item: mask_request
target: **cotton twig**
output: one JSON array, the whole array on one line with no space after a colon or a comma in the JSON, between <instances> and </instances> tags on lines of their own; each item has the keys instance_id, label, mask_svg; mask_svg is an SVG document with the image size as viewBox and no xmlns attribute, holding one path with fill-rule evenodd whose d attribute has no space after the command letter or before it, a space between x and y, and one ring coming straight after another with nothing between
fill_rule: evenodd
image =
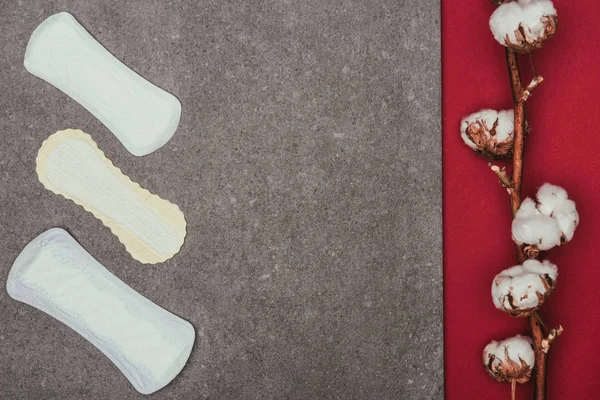
<instances>
[{"instance_id":1,"label":"cotton twig","mask_svg":"<svg viewBox=\"0 0 600 400\"><path fill-rule=\"evenodd\" d=\"M538 76L533 56L533 52L530 52L529 55L531 66L533 74L533 76Z\"/></svg>"},{"instance_id":2,"label":"cotton twig","mask_svg":"<svg viewBox=\"0 0 600 400\"><path fill-rule=\"evenodd\" d=\"M551 330L546 338L542 340L541 345L543 353L547 353L549 349L551 344L561 335L563 331L563 328L560 324L558 327Z\"/></svg>"},{"instance_id":3,"label":"cotton twig","mask_svg":"<svg viewBox=\"0 0 600 400\"><path fill-rule=\"evenodd\" d=\"M490 163L488 163L488 165L493 172L497 175L500 181L500 182L508 191L510 195L510 193L514 186L513 182L511 180L506 173L506 171L504 167L501 168L496 165L494 165Z\"/></svg>"},{"instance_id":4,"label":"cotton twig","mask_svg":"<svg viewBox=\"0 0 600 400\"><path fill-rule=\"evenodd\" d=\"M529 84L522 92L520 99L521 102L524 102L528 100L534 90L542 83L544 79L541 76L537 75L532 80Z\"/></svg>"}]
</instances>

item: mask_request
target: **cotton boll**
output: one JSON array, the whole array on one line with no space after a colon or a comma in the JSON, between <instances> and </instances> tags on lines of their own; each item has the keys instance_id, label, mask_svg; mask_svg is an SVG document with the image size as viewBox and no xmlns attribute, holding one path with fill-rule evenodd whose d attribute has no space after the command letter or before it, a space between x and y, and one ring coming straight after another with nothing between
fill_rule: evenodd
<instances>
[{"instance_id":1,"label":"cotton boll","mask_svg":"<svg viewBox=\"0 0 600 400\"><path fill-rule=\"evenodd\" d=\"M535 355L533 347L533 341L530 337L518 335L498 342L494 340L484 348L483 355L483 362L487 372L495 381L515 381L519 383L525 383L530 379L532 370L535 364Z\"/></svg>"},{"instance_id":2,"label":"cotton boll","mask_svg":"<svg viewBox=\"0 0 600 400\"><path fill-rule=\"evenodd\" d=\"M472 114L464 118L461 123L461 136L466 145L483 156L490 159L507 158L512 156L514 131L514 111L510 110L498 111L489 109L485 109Z\"/></svg>"},{"instance_id":3,"label":"cotton boll","mask_svg":"<svg viewBox=\"0 0 600 400\"><path fill-rule=\"evenodd\" d=\"M539 250L545 251L550 249L561 243L561 232L556 221L553 218L541 215L522 220L514 219L512 226L512 235L515 242L520 245L529 245L533 246Z\"/></svg>"},{"instance_id":4,"label":"cotton boll","mask_svg":"<svg viewBox=\"0 0 600 400\"><path fill-rule=\"evenodd\" d=\"M561 239L562 233L555 219L549 216L543 215L536 207L535 201L527 197L522 203L512 223L512 236L514 241L521 246L523 244L532 246L539 250L548 250L561 243Z\"/></svg>"},{"instance_id":5,"label":"cotton boll","mask_svg":"<svg viewBox=\"0 0 600 400\"><path fill-rule=\"evenodd\" d=\"M520 245L526 244L525 252L530 256L535 256L539 250L548 250L555 246L572 240L579 221L579 216L574 202L568 198L567 192L561 187L546 183L537 192L537 205L532 199L528 198L523 201L512 223L512 235L515 242Z\"/></svg>"},{"instance_id":6,"label":"cotton boll","mask_svg":"<svg viewBox=\"0 0 600 400\"><path fill-rule=\"evenodd\" d=\"M576 210L576 206L573 201L568 199L568 195L565 189L561 187L546 183L538 190L537 196L538 204L537 209L543 214L551 217L555 219L562 235L562 242L568 242L573 238L574 232L579 222L579 216Z\"/></svg>"},{"instance_id":7,"label":"cotton boll","mask_svg":"<svg viewBox=\"0 0 600 400\"><path fill-rule=\"evenodd\" d=\"M494 304L498 309L518 317L526 317L530 315L540 307L555 288L558 272L556 266L548 261L541 262L534 259L527 260L521 265L515 266L503 271L496 276L492 284L492 296Z\"/></svg>"},{"instance_id":8,"label":"cotton boll","mask_svg":"<svg viewBox=\"0 0 600 400\"><path fill-rule=\"evenodd\" d=\"M538 210L543 214L551 217L557 205L561 204L567 200L568 196L566 190L558 186L547 183L544 183L540 188L537 193L538 206Z\"/></svg>"},{"instance_id":9,"label":"cotton boll","mask_svg":"<svg viewBox=\"0 0 600 400\"><path fill-rule=\"evenodd\" d=\"M495 39L501 44L506 45L506 41L507 39L514 43L517 41L515 34L519 27L521 21L522 7L518 2L510 2L502 5L497 8L490 18L489 25Z\"/></svg>"},{"instance_id":10,"label":"cotton boll","mask_svg":"<svg viewBox=\"0 0 600 400\"><path fill-rule=\"evenodd\" d=\"M553 214L553 216L557 222L559 228L562 234L562 241L567 242L571 241L574 235L574 232L579 222L579 215L576 209L575 203L571 200L567 200L559 206L557 206Z\"/></svg>"},{"instance_id":11,"label":"cotton boll","mask_svg":"<svg viewBox=\"0 0 600 400\"><path fill-rule=\"evenodd\" d=\"M490 18L489 25L494 37L500 44L510 47L516 51L526 53L541 47L544 41L551 37L555 32L557 24L557 14L552 2L548 0L521 0L503 4L498 7Z\"/></svg>"}]
</instances>

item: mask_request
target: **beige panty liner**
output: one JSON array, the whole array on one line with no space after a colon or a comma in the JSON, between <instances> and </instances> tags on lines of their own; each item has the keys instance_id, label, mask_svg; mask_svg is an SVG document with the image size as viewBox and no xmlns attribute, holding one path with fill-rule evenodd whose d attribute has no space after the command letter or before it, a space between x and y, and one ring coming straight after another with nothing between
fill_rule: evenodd
<instances>
[{"instance_id":1,"label":"beige panty liner","mask_svg":"<svg viewBox=\"0 0 600 400\"><path fill-rule=\"evenodd\" d=\"M102 221L119 239L133 257L143 263L157 263L167 260L178 252L183 244L186 233L186 222L183 214L176 205L151 193L125 175L108 160L89 135L79 130L66 129L51 135L43 144L38 153L37 160L37 171L38 177L45 187L53 192L73 201Z\"/></svg>"}]
</instances>

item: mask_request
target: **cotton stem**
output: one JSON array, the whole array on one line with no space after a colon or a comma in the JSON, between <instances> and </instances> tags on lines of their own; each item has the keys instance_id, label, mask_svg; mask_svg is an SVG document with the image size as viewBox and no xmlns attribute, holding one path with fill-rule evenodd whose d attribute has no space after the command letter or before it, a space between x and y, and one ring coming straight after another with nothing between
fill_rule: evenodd
<instances>
[{"instance_id":1,"label":"cotton stem","mask_svg":"<svg viewBox=\"0 0 600 400\"><path fill-rule=\"evenodd\" d=\"M541 77L537 77L525 88L523 88L520 73L517 54L514 50L507 48L506 53L507 64L509 72L513 101L514 111L514 134L513 165L512 176L513 188L510 194L512 215L514 217L521 203L521 196L524 154L525 114L525 103L532 91L542 82ZM534 341L535 361L535 383L534 400L545 400L545 388L546 354L543 350L542 342L544 338L541 320L537 312L529 317L529 321ZM517 258L521 265L527 258L521 246L517 246Z\"/></svg>"},{"instance_id":2,"label":"cotton stem","mask_svg":"<svg viewBox=\"0 0 600 400\"><path fill-rule=\"evenodd\" d=\"M535 373L534 400L545 400L546 364L547 353L544 349L543 343L544 339L543 328L542 329L543 324L537 311L531 316L529 318L530 326L532 331L532 335L534 340L535 360Z\"/></svg>"},{"instance_id":3,"label":"cotton stem","mask_svg":"<svg viewBox=\"0 0 600 400\"><path fill-rule=\"evenodd\" d=\"M514 105L514 130L513 153L512 184L512 189L510 193L511 207L513 219L521 203L521 193L523 169L524 136L525 134L525 102L521 100L523 92L517 55L514 50L507 48L506 55ZM521 246L517 246L517 254L519 263L524 262L527 258L520 247Z\"/></svg>"}]
</instances>

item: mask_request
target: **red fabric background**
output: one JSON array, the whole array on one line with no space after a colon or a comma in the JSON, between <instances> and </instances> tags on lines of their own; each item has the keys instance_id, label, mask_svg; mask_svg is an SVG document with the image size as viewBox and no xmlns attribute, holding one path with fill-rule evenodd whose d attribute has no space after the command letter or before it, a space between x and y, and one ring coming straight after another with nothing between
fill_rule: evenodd
<instances>
[{"instance_id":1,"label":"red fabric background","mask_svg":"<svg viewBox=\"0 0 600 400\"><path fill-rule=\"evenodd\" d=\"M482 158L475 155L460 139L459 126L462 117L483 108L512 108L510 89L503 48L494 39L488 27L488 20L495 7L487 0L442 1L443 75L443 123L445 294L445 355L446 399L510 399L510 385L494 382L484 371L481 360L482 350L489 341L529 332L527 322L494 309L490 293L492 278L501 270L515 264L515 253L510 231L510 212L508 196ZM548 399L600 399L600 225L600 215L595 207L600 206L600 114L598 110L600 90L600 3L596 0L554 0L560 20L557 32L535 56L537 70L545 79L527 104L527 113L532 132L525 145L524 195L533 196L540 185L547 182L563 186L577 205L581 220L573 241L544 255L559 267L557 289L542 309L542 317L551 327L561 323L566 330L552 348L549 358L548 379ZM532 399L533 385L529 383L518 387L517 399ZM528 59L521 59L521 70L530 79Z\"/></svg>"}]
</instances>

